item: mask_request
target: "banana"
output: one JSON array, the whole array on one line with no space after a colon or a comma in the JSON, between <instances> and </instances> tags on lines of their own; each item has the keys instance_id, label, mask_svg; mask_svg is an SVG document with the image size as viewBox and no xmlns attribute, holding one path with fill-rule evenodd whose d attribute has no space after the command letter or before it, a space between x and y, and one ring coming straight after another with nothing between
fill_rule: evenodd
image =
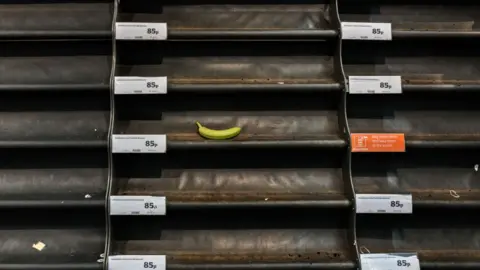
<instances>
[{"instance_id":1,"label":"banana","mask_svg":"<svg viewBox=\"0 0 480 270\"><path fill-rule=\"evenodd\" d=\"M241 127L233 127L228 129L222 130L215 130L207 128L203 126L198 122L195 123L198 127L198 133L203 137L208 139L217 140L223 140L230 139L240 134L241 130Z\"/></svg>"}]
</instances>

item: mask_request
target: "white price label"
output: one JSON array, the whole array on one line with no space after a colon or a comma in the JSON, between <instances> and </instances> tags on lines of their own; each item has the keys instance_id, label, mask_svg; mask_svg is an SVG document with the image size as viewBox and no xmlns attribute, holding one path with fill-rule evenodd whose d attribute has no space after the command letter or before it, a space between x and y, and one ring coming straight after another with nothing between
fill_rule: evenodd
<instances>
[{"instance_id":1,"label":"white price label","mask_svg":"<svg viewBox=\"0 0 480 270\"><path fill-rule=\"evenodd\" d=\"M115 38L118 40L167 40L167 23L146 23L134 22L128 23L122 22L120 23L116 23L116 34Z\"/></svg>"},{"instance_id":2,"label":"white price label","mask_svg":"<svg viewBox=\"0 0 480 270\"><path fill-rule=\"evenodd\" d=\"M402 94L402 85L401 76L349 76L349 93L352 94Z\"/></svg>"},{"instance_id":3,"label":"white price label","mask_svg":"<svg viewBox=\"0 0 480 270\"><path fill-rule=\"evenodd\" d=\"M167 94L167 77L119 77L115 76L115 84L114 93L117 94Z\"/></svg>"},{"instance_id":4,"label":"white price label","mask_svg":"<svg viewBox=\"0 0 480 270\"><path fill-rule=\"evenodd\" d=\"M374 23L352 22L341 22L342 38L344 40L392 40L392 32L391 23Z\"/></svg>"},{"instance_id":5,"label":"white price label","mask_svg":"<svg viewBox=\"0 0 480 270\"><path fill-rule=\"evenodd\" d=\"M112 152L115 153L166 153L166 148L167 140L166 135L134 135L116 134L112 134Z\"/></svg>"},{"instance_id":6,"label":"white price label","mask_svg":"<svg viewBox=\"0 0 480 270\"><path fill-rule=\"evenodd\" d=\"M384 254L378 253L376 254L360 254L361 269L364 270L420 270L420 265L419 260L417 255L413 253L386 253Z\"/></svg>"},{"instance_id":7,"label":"white price label","mask_svg":"<svg viewBox=\"0 0 480 270\"><path fill-rule=\"evenodd\" d=\"M147 269L158 270L166 270L166 255L113 255L108 257L108 270L143 270Z\"/></svg>"},{"instance_id":8,"label":"white price label","mask_svg":"<svg viewBox=\"0 0 480 270\"><path fill-rule=\"evenodd\" d=\"M157 196L110 196L110 215L166 215L166 198Z\"/></svg>"},{"instance_id":9,"label":"white price label","mask_svg":"<svg viewBox=\"0 0 480 270\"><path fill-rule=\"evenodd\" d=\"M356 194L355 198L356 200L356 213L387 213L404 214L408 214L412 213L412 194L405 195L399 194Z\"/></svg>"}]
</instances>

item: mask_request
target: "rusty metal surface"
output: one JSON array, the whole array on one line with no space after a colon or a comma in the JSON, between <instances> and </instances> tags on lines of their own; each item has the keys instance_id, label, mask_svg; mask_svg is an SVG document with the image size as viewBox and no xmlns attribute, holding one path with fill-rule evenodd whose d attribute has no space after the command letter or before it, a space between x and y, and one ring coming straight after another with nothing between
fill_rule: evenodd
<instances>
[{"instance_id":1,"label":"rusty metal surface","mask_svg":"<svg viewBox=\"0 0 480 270\"><path fill-rule=\"evenodd\" d=\"M370 14L351 14L348 7L342 12L342 5L340 5L341 17L341 21L373 22L392 23L392 30L402 30L407 31L411 30L422 31L457 31L461 32L478 31L480 19L480 10L479 6L471 5L408 5L382 5L371 8Z\"/></svg>"},{"instance_id":2,"label":"rusty metal surface","mask_svg":"<svg viewBox=\"0 0 480 270\"><path fill-rule=\"evenodd\" d=\"M169 140L188 141L198 141L204 139L197 134L197 127L194 122L198 121L208 128L217 129L224 129L236 126L242 127L242 132L235 140L255 140L322 139L328 138L335 139L339 138L338 131L338 124L336 112L325 111L309 112L308 111L298 112L279 111L275 112L199 112L189 111L181 113L163 113L163 121L132 121L119 123L118 126L120 133L131 134L167 134Z\"/></svg>"},{"instance_id":3,"label":"rusty metal surface","mask_svg":"<svg viewBox=\"0 0 480 270\"><path fill-rule=\"evenodd\" d=\"M93 31L97 30L111 31L112 13L111 15L112 4L106 3L88 3L90 2L76 3L41 3L37 0L37 4L0 4L0 32L7 31L28 31Z\"/></svg>"},{"instance_id":4,"label":"rusty metal surface","mask_svg":"<svg viewBox=\"0 0 480 270\"><path fill-rule=\"evenodd\" d=\"M4 169L0 170L0 200L76 200L80 201L103 200L105 196L105 192L107 179L107 169L86 169L70 168L68 169Z\"/></svg>"},{"instance_id":5,"label":"rusty metal surface","mask_svg":"<svg viewBox=\"0 0 480 270\"><path fill-rule=\"evenodd\" d=\"M347 238L347 232L341 229L326 228L322 229L268 229L260 230L256 229L234 230L163 230L160 237L147 240L133 240L116 243L115 252L123 254L166 254L169 262L186 263L207 262L227 262L231 263L240 262L261 262L265 263L272 262L286 262L293 261L316 262L320 261L335 262L347 261L352 259Z\"/></svg>"},{"instance_id":6,"label":"rusty metal surface","mask_svg":"<svg viewBox=\"0 0 480 270\"><path fill-rule=\"evenodd\" d=\"M0 140L9 141L50 141L54 140L63 141L75 140L82 141L106 140L109 120L109 113L101 111L88 111L84 112L80 111L71 112L65 111L52 112L36 111L31 112L0 112L0 123L1 127Z\"/></svg>"},{"instance_id":7,"label":"rusty metal surface","mask_svg":"<svg viewBox=\"0 0 480 270\"><path fill-rule=\"evenodd\" d=\"M289 42L285 43L273 42L219 42L206 42L198 43L193 47L187 41L154 45L147 44L141 45L140 50L131 43L118 44L118 64L116 70L116 76L168 76L169 83L176 84L200 84L204 83L215 84L273 84L330 83L334 82L333 44L326 42ZM133 57L129 52L133 50L140 51Z\"/></svg>"},{"instance_id":8,"label":"rusty metal surface","mask_svg":"<svg viewBox=\"0 0 480 270\"><path fill-rule=\"evenodd\" d=\"M259 29L264 30L299 29L305 30L312 29L331 29L328 11L328 5L310 5L188 5L166 6L162 7L161 13L154 14L142 13L119 13L118 22L167 22L169 29L182 30L199 30L203 29L214 30L226 29L249 30Z\"/></svg>"},{"instance_id":9,"label":"rusty metal surface","mask_svg":"<svg viewBox=\"0 0 480 270\"><path fill-rule=\"evenodd\" d=\"M199 56L197 57L165 57L160 65L117 66L117 72L119 76L168 76L169 83L179 84L216 83L221 84L236 83L240 84L257 83L277 84L300 83L334 83L333 76L333 58L330 56L295 56L273 57L258 56L232 57L217 57Z\"/></svg>"},{"instance_id":10,"label":"rusty metal surface","mask_svg":"<svg viewBox=\"0 0 480 270\"><path fill-rule=\"evenodd\" d=\"M220 169L216 170L163 170L162 178L133 178L123 181L119 178L120 186L119 195L155 195L168 197L169 202L212 202L257 201L287 201L310 200L339 200L346 199L343 188L343 182L340 169L291 169L233 170Z\"/></svg>"}]
</instances>

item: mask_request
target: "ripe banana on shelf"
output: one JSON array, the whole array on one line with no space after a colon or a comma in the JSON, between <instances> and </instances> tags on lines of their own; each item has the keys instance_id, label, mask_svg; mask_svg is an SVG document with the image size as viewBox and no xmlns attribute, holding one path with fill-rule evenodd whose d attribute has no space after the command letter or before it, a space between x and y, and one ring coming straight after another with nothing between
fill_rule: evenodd
<instances>
[{"instance_id":1,"label":"ripe banana on shelf","mask_svg":"<svg viewBox=\"0 0 480 270\"><path fill-rule=\"evenodd\" d=\"M203 137L208 139L217 140L224 140L233 138L240 134L241 130L241 127L233 127L228 129L220 130L216 130L210 129L201 125L199 122L195 122L198 127L198 133Z\"/></svg>"}]
</instances>

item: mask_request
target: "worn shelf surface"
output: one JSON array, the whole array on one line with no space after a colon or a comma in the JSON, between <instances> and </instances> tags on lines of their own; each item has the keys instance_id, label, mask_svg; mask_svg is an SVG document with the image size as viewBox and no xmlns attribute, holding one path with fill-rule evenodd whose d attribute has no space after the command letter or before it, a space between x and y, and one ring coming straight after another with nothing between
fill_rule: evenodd
<instances>
[{"instance_id":1,"label":"worn shelf surface","mask_svg":"<svg viewBox=\"0 0 480 270\"><path fill-rule=\"evenodd\" d=\"M318 264L329 265L335 268L344 268L353 267L352 254L348 240L349 236L345 226L346 220L339 218L340 214L332 214L329 220L320 220L315 218L307 225L300 225L301 220L306 219L306 212L302 214L297 213L298 219L280 222L281 218L280 211L270 213L268 220L265 216L261 217L259 213L251 212L255 220L242 218L232 213L219 216L205 216L197 222L192 222L192 218L203 213L197 211L183 214L194 214L188 218L173 214L161 220L151 220L142 233L126 227L133 225L133 219L123 220L118 228L123 230L118 232L113 254L167 254L167 263L174 264L190 265L215 264L229 266L234 268L248 264L254 267L259 264L264 265L280 263L311 263L313 268Z\"/></svg>"},{"instance_id":2,"label":"worn shelf surface","mask_svg":"<svg viewBox=\"0 0 480 270\"><path fill-rule=\"evenodd\" d=\"M116 22L152 22L167 23L169 38L195 38L202 37L207 38L211 37L216 38L252 38L256 37L269 38L295 38L304 37L331 38L337 35L331 24L329 4L308 4L296 3L272 4L259 3L215 4L199 5L195 3L187 4L183 3L175 4L168 3L164 4L150 2L150 6L139 4L135 5L130 1L120 5L119 14Z\"/></svg>"},{"instance_id":3,"label":"worn shelf surface","mask_svg":"<svg viewBox=\"0 0 480 270\"><path fill-rule=\"evenodd\" d=\"M80 211L57 211L50 209L42 211L36 211L34 215L27 215L14 211L4 211L4 217L0 231L0 248L2 255L0 262L0 269L53 269L57 268L68 269L102 269L102 265L96 262L104 251L105 231L102 217L104 210L94 211L90 209L84 212ZM62 215L63 219L58 219L58 215Z\"/></svg>"},{"instance_id":4,"label":"worn shelf surface","mask_svg":"<svg viewBox=\"0 0 480 270\"><path fill-rule=\"evenodd\" d=\"M0 194L0 206L11 207L19 206L36 207L67 207L78 206L103 207L105 198L105 191L107 180L107 173L106 169L98 168L85 169L71 168L66 169L6 169L0 170L0 184L2 187Z\"/></svg>"},{"instance_id":5,"label":"worn shelf surface","mask_svg":"<svg viewBox=\"0 0 480 270\"><path fill-rule=\"evenodd\" d=\"M347 76L357 75L402 76L402 84L405 91L417 88L426 89L454 90L465 88L479 89L480 81L480 59L476 48L479 42L468 40L456 40L448 42L439 42L429 41L409 42L404 40L387 43L377 46L372 46L356 42L345 42L343 50L343 57L344 69Z\"/></svg>"},{"instance_id":6,"label":"worn shelf surface","mask_svg":"<svg viewBox=\"0 0 480 270\"><path fill-rule=\"evenodd\" d=\"M33 42L10 42L0 43L0 85L0 91L16 92L21 91L29 91L54 90L61 93L70 90L101 90L107 95L109 87L109 78L111 70L111 42L103 41L63 41Z\"/></svg>"},{"instance_id":7,"label":"worn shelf surface","mask_svg":"<svg viewBox=\"0 0 480 270\"><path fill-rule=\"evenodd\" d=\"M339 118L335 110L339 103L339 96L335 94L326 95L322 94L294 95L273 95L265 94L250 96L236 94L187 96L171 94L155 99L138 99L134 101L127 98L117 98L117 105L119 120L115 126L115 134L166 134L169 146L174 147L183 147L240 146L293 146L342 147L346 145L340 134L339 127ZM242 133L235 138L227 141L216 141L203 139L197 132L196 120L210 129L225 129L236 126L242 127Z\"/></svg>"},{"instance_id":8,"label":"worn shelf surface","mask_svg":"<svg viewBox=\"0 0 480 270\"><path fill-rule=\"evenodd\" d=\"M106 148L109 119L108 105L108 96L98 93L96 95L86 96L81 93L74 93L59 96L54 93L38 93L30 94L28 99L22 97L21 93L4 93L1 100L0 119L3 131L0 136L0 146L5 147L81 147L97 147Z\"/></svg>"},{"instance_id":9,"label":"worn shelf surface","mask_svg":"<svg viewBox=\"0 0 480 270\"><path fill-rule=\"evenodd\" d=\"M258 169L252 170L228 169L178 170L163 170L161 178L139 178L119 179L119 189L115 194L122 195L143 195L166 196L168 201L169 205L195 204L200 206L204 204L256 205L285 204L310 204L320 206L347 207L349 203L344 191L341 169Z\"/></svg>"},{"instance_id":10,"label":"worn shelf surface","mask_svg":"<svg viewBox=\"0 0 480 270\"><path fill-rule=\"evenodd\" d=\"M358 245L361 251L365 253L369 252L417 252L422 266L424 265L431 269L435 264L442 265L455 263L460 268L462 264L471 263L478 263L480 254L478 250L478 236L479 234L477 221L467 216L470 214L460 212L454 215L442 215L436 210L437 216L431 212L419 213L411 216L377 217L362 216L359 220L357 233Z\"/></svg>"},{"instance_id":11,"label":"worn shelf surface","mask_svg":"<svg viewBox=\"0 0 480 270\"><path fill-rule=\"evenodd\" d=\"M432 208L453 207L459 208L480 206L480 188L478 181L480 174L478 167L474 160L479 156L480 152L473 150L436 149L427 151L421 150L410 150L405 153L401 153L388 155L360 154L355 153L352 158L352 174L354 186L357 193L375 194L377 193L396 194L411 193L413 199L414 207L428 207Z\"/></svg>"},{"instance_id":12,"label":"worn shelf surface","mask_svg":"<svg viewBox=\"0 0 480 270\"><path fill-rule=\"evenodd\" d=\"M118 64L116 70L116 76L166 76L169 84L169 91L175 92L185 88L199 88L208 92L219 88L238 89L243 89L257 85L258 91L262 91L263 88L283 88L296 86L300 89L327 89L341 91L333 61L334 49L334 44L330 42L288 42L284 43L262 42L220 42L204 42L198 43L194 46L187 42L163 43L159 44L145 43L140 44L134 43L121 43L117 45L118 56ZM130 55L131 50L140 51L134 56ZM223 50L218 50L219 45Z\"/></svg>"},{"instance_id":13,"label":"worn shelf surface","mask_svg":"<svg viewBox=\"0 0 480 270\"><path fill-rule=\"evenodd\" d=\"M383 96L350 95L348 113L350 129L352 133L405 133L407 146L419 146L433 144L455 147L478 147L480 132L480 125L477 120L480 114L474 101L477 94L451 96L444 93L440 95L417 95L411 94ZM365 106L368 102L377 106Z\"/></svg>"},{"instance_id":14,"label":"worn shelf surface","mask_svg":"<svg viewBox=\"0 0 480 270\"><path fill-rule=\"evenodd\" d=\"M358 8L358 3L350 2L351 3L339 2L340 17L341 21L390 23L392 24L393 38L410 37L416 37L412 33L418 34L417 37L439 36L459 37L466 36L480 36L480 30L477 22L480 20L479 6L473 4L464 4L457 2L452 2L443 4L439 3L427 5L423 4L408 3L404 4L398 3L387 3L376 4L368 3L361 8Z\"/></svg>"},{"instance_id":15,"label":"worn shelf surface","mask_svg":"<svg viewBox=\"0 0 480 270\"><path fill-rule=\"evenodd\" d=\"M0 23L0 39L27 39L80 38L84 39L93 38L101 38L106 39L111 38L111 29L113 4L106 0L88 1L42 1L32 1L30 0L28 4L19 4L18 1L4 1L0 6L0 16L2 20Z\"/></svg>"}]
</instances>

